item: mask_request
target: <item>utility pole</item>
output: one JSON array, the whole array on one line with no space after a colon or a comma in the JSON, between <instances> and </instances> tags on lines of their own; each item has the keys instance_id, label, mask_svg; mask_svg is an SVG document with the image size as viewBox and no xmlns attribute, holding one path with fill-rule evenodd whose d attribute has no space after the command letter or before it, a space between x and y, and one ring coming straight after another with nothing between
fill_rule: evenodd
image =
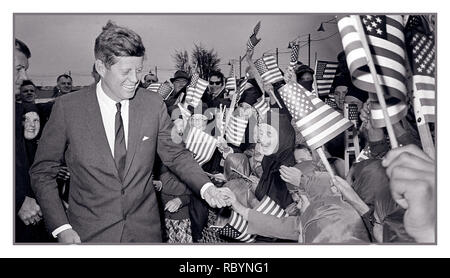
<instances>
[{"instance_id":1,"label":"utility pole","mask_svg":"<svg viewBox=\"0 0 450 278\"><path fill-rule=\"evenodd\" d=\"M311 38L310 34L308 34L308 65L310 68L310 52Z\"/></svg>"},{"instance_id":2,"label":"utility pole","mask_svg":"<svg viewBox=\"0 0 450 278\"><path fill-rule=\"evenodd\" d=\"M157 72L157 66L155 66L155 75L157 76L158 75Z\"/></svg>"},{"instance_id":3,"label":"utility pole","mask_svg":"<svg viewBox=\"0 0 450 278\"><path fill-rule=\"evenodd\" d=\"M278 61L278 48L276 48L276 63L279 64Z\"/></svg>"},{"instance_id":4,"label":"utility pole","mask_svg":"<svg viewBox=\"0 0 450 278\"><path fill-rule=\"evenodd\" d=\"M242 61L241 56L239 56L239 78L241 78L241 71Z\"/></svg>"}]
</instances>

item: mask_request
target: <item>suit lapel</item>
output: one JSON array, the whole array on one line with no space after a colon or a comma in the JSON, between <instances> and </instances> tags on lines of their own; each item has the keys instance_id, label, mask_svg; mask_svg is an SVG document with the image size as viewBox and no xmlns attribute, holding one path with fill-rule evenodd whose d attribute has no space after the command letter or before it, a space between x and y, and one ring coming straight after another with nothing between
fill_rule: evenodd
<instances>
[{"instance_id":1,"label":"suit lapel","mask_svg":"<svg viewBox=\"0 0 450 278\"><path fill-rule=\"evenodd\" d=\"M113 156L111 152L107 138L97 97L95 86L92 90L88 95L88 100L85 107L87 111L86 115L87 117L86 121L88 126L88 129L92 137L92 142L99 154L100 161L103 161L102 164L105 163L107 168L112 170L115 176L120 180Z\"/></svg>"},{"instance_id":2,"label":"suit lapel","mask_svg":"<svg viewBox=\"0 0 450 278\"><path fill-rule=\"evenodd\" d=\"M143 114L143 107L141 107L141 101L139 101L139 97L137 91L135 97L129 101L129 117L128 140L128 144L126 160L124 175L126 177L136 152L137 147L140 142L142 130L141 129Z\"/></svg>"}]
</instances>

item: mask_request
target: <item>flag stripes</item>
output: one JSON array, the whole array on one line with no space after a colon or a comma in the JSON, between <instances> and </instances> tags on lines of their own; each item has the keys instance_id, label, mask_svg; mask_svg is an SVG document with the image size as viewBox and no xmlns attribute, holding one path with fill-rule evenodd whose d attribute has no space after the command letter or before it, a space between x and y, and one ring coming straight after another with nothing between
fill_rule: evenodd
<instances>
[{"instance_id":1,"label":"flag stripes","mask_svg":"<svg viewBox=\"0 0 450 278\"><path fill-rule=\"evenodd\" d=\"M216 148L217 139L198 129L194 127L191 127L188 135L186 141L186 148L191 151L194 155L195 160L201 165L202 165L210 160Z\"/></svg>"},{"instance_id":2,"label":"flag stripes","mask_svg":"<svg viewBox=\"0 0 450 278\"><path fill-rule=\"evenodd\" d=\"M284 101L289 111L294 118L301 133L309 147L315 149L323 145L353 125L349 120L345 118L339 113L316 97L315 100L316 104L313 104L305 89L293 81L281 87L280 94Z\"/></svg>"},{"instance_id":3,"label":"flag stripes","mask_svg":"<svg viewBox=\"0 0 450 278\"><path fill-rule=\"evenodd\" d=\"M275 216L278 218L284 217L288 217L289 215L273 200L267 195L260 201L260 202L255 210L266 215L270 215Z\"/></svg>"},{"instance_id":4,"label":"flag stripes","mask_svg":"<svg viewBox=\"0 0 450 278\"><path fill-rule=\"evenodd\" d=\"M335 75L338 67L338 63L336 62L322 61L318 60L316 61L315 74L316 83L317 85L317 89L318 95L328 95L330 92Z\"/></svg>"},{"instance_id":5,"label":"flag stripes","mask_svg":"<svg viewBox=\"0 0 450 278\"><path fill-rule=\"evenodd\" d=\"M274 83L284 80L280 70L279 69L276 60L275 56L271 55L268 55L258 59L255 61L255 65L259 74L264 82L273 84Z\"/></svg>"},{"instance_id":6,"label":"flag stripes","mask_svg":"<svg viewBox=\"0 0 450 278\"><path fill-rule=\"evenodd\" d=\"M236 146L239 146L243 141L248 122L248 119L241 117L231 115L230 119L225 132L227 141L232 144Z\"/></svg>"},{"instance_id":7,"label":"flag stripes","mask_svg":"<svg viewBox=\"0 0 450 278\"><path fill-rule=\"evenodd\" d=\"M403 19L401 15L377 16L366 15L360 17L362 21L364 30L375 66L380 84L384 89L386 94L386 98L393 97L404 101L407 93L405 82L406 71L405 66L406 59L403 28ZM358 32L356 17L344 17L338 22L338 26L341 36L344 50L345 50L348 67L353 78L354 85L361 89L375 94L376 90L374 84L373 78L367 65L367 58Z\"/></svg>"},{"instance_id":8,"label":"flag stripes","mask_svg":"<svg viewBox=\"0 0 450 278\"><path fill-rule=\"evenodd\" d=\"M197 107L208 85L208 81L204 80L199 77L198 73L194 73L191 79L191 82L187 89L185 101L189 104L193 106L194 108Z\"/></svg>"}]
</instances>

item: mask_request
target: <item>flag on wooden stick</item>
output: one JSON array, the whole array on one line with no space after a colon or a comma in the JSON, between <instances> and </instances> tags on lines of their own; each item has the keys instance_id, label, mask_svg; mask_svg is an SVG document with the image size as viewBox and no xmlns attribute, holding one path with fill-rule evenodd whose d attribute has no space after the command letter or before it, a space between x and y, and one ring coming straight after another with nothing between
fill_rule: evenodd
<instances>
[{"instance_id":1,"label":"flag on wooden stick","mask_svg":"<svg viewBox=\"0 0 450 278\"><path fill-rule=\"evenodd\" d=\"M210 135L194 127L191 127L188 134L186 141L186 148L194 154L194 159L201 165L202 165L210 160L216 148L217 139Z\"/></svg>"},{"instance_id":2,"label":"flag on wooden stick","mask_svg":"<svg viewBox=\"0 0 450 278\"><path fill-rule=\"evenodd\" d=\"M199 77L198 73L195 72L192 77L189 85L187 89L185 101L187 104L192 105L195 109L199 103L208 85L208 81L204 80Z\"/></svg>"},{"instance_id":3,"label":"flag on wooden stick","mask_svg":"<svg viewBox=\"0 0 450 278\"><path fill-rule=\"evenodd\" d=\"M282 87L280 90L280 94L286 105L289 111L294 118L298 127L308 146L313 149L317 149L343 132L353 125L352 123L338 112L320 100L320 98L316 105L313 104L310 98L306 93L308 91L295 82L290 82Z\"/></svg>"}]
</instances>

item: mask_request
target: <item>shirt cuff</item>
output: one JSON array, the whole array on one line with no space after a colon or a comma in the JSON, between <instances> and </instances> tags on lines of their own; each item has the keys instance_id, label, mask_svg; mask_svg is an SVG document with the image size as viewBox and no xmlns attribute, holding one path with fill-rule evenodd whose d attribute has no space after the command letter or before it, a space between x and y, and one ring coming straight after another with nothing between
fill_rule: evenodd
<instances>
[{"instance_id":1,"label":"shirt cuff","mask_svg":"<svg viewBox=\"0 0 450 278\"><path fill-rule=\"evenodd\" d=\"M210 186L214 186L215 185L211 182L207 182L207 183L203 185L200 191L201 198L204 199L205 199L204 197L204 193Z\"/></svg>"},{"instance_id":2,"label":"shirt cuff","mask_svg":"<svg viewBox=\"0 0 450 278\"><path fill-rule=\"evenodd\" d=\"M72 229L72 226L69 224L64 224L53 231L52 234L54 238L57 238L57 235L62 232L69 229Z\"/></svg>"}]
</instances>

